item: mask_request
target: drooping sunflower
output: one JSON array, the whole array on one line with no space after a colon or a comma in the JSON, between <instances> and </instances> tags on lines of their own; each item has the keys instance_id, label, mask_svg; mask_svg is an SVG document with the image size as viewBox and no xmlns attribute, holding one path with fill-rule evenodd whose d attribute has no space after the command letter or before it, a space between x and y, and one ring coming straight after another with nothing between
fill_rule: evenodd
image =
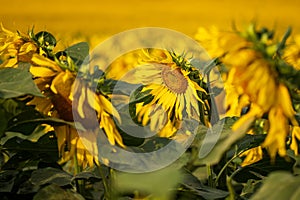
<instances>
[{"instance_id":1,"label":"drooping sunflower","mask_svg":"<svg viewBox=\"0 0 300 200\"><path fill-rule=\"evenodd\" d=\"M78 113L80 117L84 118L85 122L88 122L90 116L85 112L96 113L97 124L92 124L99 128L103 129L107 136L110 144L118 144L123 147L122 139L115 127L114 121L111 118L113 113L118 113L111 111L114 109L107 97L99 92L91 90L85 80L76 80L78 66L74 66L75 64L67 53L63 51L55 53L53 49L56 44L55 38L49 33L43 31L34 35L32 31L28 35L10 32L1 26L0 35L0 59L2 62L0 67L18 67L22 62L31 64L29 69L33 76L34 81L45 97L35 97L27 104L35 105L36 109L49 117L59 118L69 122L73 122L73 112ZM97 133L88 124L82 124L86 127L85 134L78 134L78 130L73 126L69 124L54 127L58 141L58 149L61 157L60 164L69 161L74 162L74 155L80 166L84 167L88 165L92 166L98 159L96 141Z\"/></svg>"},{"instance_id":2,"label":"drooping sunflower","mask_svg":"<svg viewBox=\"0 0 300 200\"><path fill-rule=\"evenodd\" d=\"M29 63L38 65L41 63L36 63L36 60L41 60L45 57L49 56L51 52L56 45L56 41L52 34L42 31L36 34L33 34L33 30L30 31L28 35L22 34L19 32L15 33L8 30L4 28L1 23L0 30L0 59L2 62L0 65L0 67L17 67L19 63ZM43 62L48 64L52 62L50 62ZM53 63L50 65L53 67Z\"/></svg>"},{"instance_id":3,"label":"drooping sunflower","mask_svg":"<svg viewBox=\"0 0 300 200\"><path fill-rule=\"evenodd\" d=\"M45 89L44 94L48 94L51 111L50 116L55 117L72 122L74 119L74 113L81 119L82 125L85 129L84 134L79 132L84 130L78 130L74 127L69 125L54 127L58 138L58 143L59 151L62 157L61 162L65 162L71 159L75 154L79 165L84 167L88 165L93 166L93 163L98 161L97 132L98 128L103 129L108 138L109 142L113 145L117 144L124 147L121 136L115 126L112 116L113 114L118 115L111 103L106 96L91 89L88 82L84 79L76 78L76 72L72 72L68 70L63 70L51 79L44 79L48 76L36 78L41 81L40 85L49 85ZM43 99L34 99L31 103L39 106ZM92 118L96 117L96 121Z\"/></svg>"},{"instance_id":4,"label":"drooping sunflower","mask_svg":"<svg viewBox=\"0 0 300 200\"><path fill-rule=\"evenodd\" d=\"M172 136L180 126L181 122L186 118L191 118L200 121L200 115L204 119L204 109L208 110L207 103L201 97L201 95L207 95L207 91L196 82L189 77L193 70L196 71L183 57L176 57L176 54L164 50L154 49L147 49L142 52L140 59L140 66L136 68L134 80L144 85L140 93L146 93L151 96L147 102L141 102L136 104L136 113L138 121L144 126L150 123L150 129L156 132L159 136L166 137ZM204 81L200 74L196 74L199 81ZM208 125L207 119L200 122L207 124ZM204 108L202 113L199 109L203 107ZM177 60L180 59L181 63Z\"/></svg>"},{"instance_id":5,"label":"drooping sunflower","mask_svg":"<svg viewBox=\"0 0 300 200\"><path fill-rule=\"evenodd\" d=\"M197 34L198 41L208 49L209 53L219 58L222 64L226 66L228 72L224 74L225 80L226 102L225 108L227 111L227 116L236 116L240 117L233 127L233 131L242 126L247 121L253 121L268 115L269 126L267 130L267 137L261 146L268 150L272 159L274 159L277 153L281 156L286 156L286 145L287 137L290 133L290 126L297 127L298 123L295 117L295 113L291 99L289 87L285 84L286 80L280 79L284 67L289 71L291 67L284 62L281 56L282 49L285 41L277 43L273 40L273 33L264 29L258 31L253 24L244 32L218 32L214 28L212 34L217 37L210 37L210 30L206 30L200 29L201 33L206 33L202 39L201 34ZM261 153L261 149L254 149L247 152L253 156L248 156L245 162L253 161L257 161L259 157L255 157ZM246 114L244 111L245 107L247 110ZM295 141L291 143L295 144Z\"/></svg>"}]
</instances>

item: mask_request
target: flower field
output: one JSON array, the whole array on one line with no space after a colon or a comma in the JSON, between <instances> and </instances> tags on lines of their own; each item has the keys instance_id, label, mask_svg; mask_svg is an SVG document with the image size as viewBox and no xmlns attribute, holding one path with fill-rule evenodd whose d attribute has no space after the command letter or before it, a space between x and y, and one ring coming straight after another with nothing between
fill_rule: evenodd
<instances>
[{"instance_id":1,"label":"flower field","mask_svg":"<svg viewBox=\"0 0 300 200\"><path fill-rule=\"evenodd\" d=\"M54 2L46 8L39 2L24 5L22 13L15 2L11 2L11 10L6 8L0 16L2 21L0 31L0 199L156 199L160 200L182 199L300 199L299 157L300 135L300 27L294 14L298 3L292 1L285 5L275 0L268 12L264 12L269 2L252 1L244 12L238 10L246 4L233 1L229 3L224 1L209 3L191 1L175 5L168 2L147 2L133 1L130 5L118 1L100 6L94 2L75 2L65 7ZM220 9L226 6L231 9ZM66 12L67 8L73 12Z\"/></svg>"}]
</instances>

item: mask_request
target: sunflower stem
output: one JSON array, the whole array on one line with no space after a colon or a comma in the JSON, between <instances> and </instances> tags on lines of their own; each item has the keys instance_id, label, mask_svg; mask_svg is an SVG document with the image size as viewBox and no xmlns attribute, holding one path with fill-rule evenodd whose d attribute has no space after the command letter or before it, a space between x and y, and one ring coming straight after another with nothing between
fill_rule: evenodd
<instances>
[{"instance_id":1,"label":"sunflower stem","mask_svg":"<svg viewBox=\"0 0 300 200\"><path fill-rule=\"evenodd\" d=\"M217 185L220 178L223 173L229 164L243 152L241 152L235 155L229 160L228 160L224 166L222 168L218 174L215 181L215 185Z\"/></svg>"},{"instance_id":2,"label":"sunflower stem","mask_svg":"<svg viewBox=\"0 0 300 200\"><path fill-rule=\"evenodd\" d=\"M195 148L197 147L191 149L191 156L189 162L187 164L186 168L191 171L192 171L196 168L195 164L194 164L197 159L199 159L198 156L199 148Z\"/></svg>"},{"instance_id":3,"label":"sunflower stem","mask_svg":"<svg viewBox=\"0 0 300 200\"><path fill-rule=\"evenodd\" d=\"M108 183L105 175L102 169L100 162L98 163L97 164L97 168L100 175L101 176L103 185L105 190L105 195L104 193L105 199L110 199L111 195L110 196L111 192L109 186L108 188Z\"/></svg>"},{"instance_id":4,"label":"sunflower stem","mask_svg":"<svg viewBox=\"0 0 300 200\"><path fill-rule=\"evenodd\" d=\"M215 185L213 179L213 173L211 169L211 165L207 165L206 168L207 168L208 180L208 185L213 188L215 187Z\"/></svg>"},{"instance_id":5,"label":"sunflower stem","mask_svg":"<svg viewBox=\"0 0 300 200\"><path fill-rule=\"evenodd\" d=\"M232 178L227 176L226 178L226 182L229 193L229 197L226 199L231 200L235 200L235 193L232 183Z\"/></svg>"},{"instance_id":6,"label":"sunflower stem","mask_svg":"<svg viewBox=\"0 0 300 200\"><path fill-rule=\"evenodd\" d=\"M74 159L75 174L77 174L81 172L82 171L80 166L79 165L77 157L77 153L76 151L73 157ZM76 187L77 191L81 194L83 194L84 190L84 184L83 180L76 180Z\"/></svg>"},{"instance_id":7,"label":"sunflower stem","mask_svg":"<svg viewBox=\"0 0 300 200\"><path fill-rule=\"evenodd\" d=\"M211 110L209 112L210 114L209 115L212 126L213 125L219 121L219 117L217 107L217 105L215 101L214 94L210 94ZM212 89L210 85L210 75L209 77L211 70L210 68L210 71L207 72L207 76L208 90L211 91L212 91Z\"/></svg>"}]
</instances>

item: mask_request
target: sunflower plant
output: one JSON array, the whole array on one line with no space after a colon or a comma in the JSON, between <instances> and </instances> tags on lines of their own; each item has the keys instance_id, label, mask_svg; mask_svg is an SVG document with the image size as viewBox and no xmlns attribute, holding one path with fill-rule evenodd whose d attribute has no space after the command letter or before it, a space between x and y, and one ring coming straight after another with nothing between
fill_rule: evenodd
<instances>
[{"instance_id":1,"label":"sunflower plant","mask_svg":"<svg viewBox=\"0 0 300 200\"><path fill-rule=\"evenodd\" d=\"M280 40L276 39L273 31L266 28L257 29L254 23L245 29L245 31L219 31L215 27L209 30L200 28L195 38L208 49L209 54L218 57L224 70L223 75L225 82L226 100L224 117L235 117L237 120L232 126L232 130L238 129L246 124L250 124L247 128L247 134L265 138L261 144L242 149L237 146L235 156L226 164L238 163L246 168L258 165L263 162L269 156L271 164L279 161L278 155L288 161L291 155L298 155L297 132L299 125L299 120L297 111L299 84L299 70L298 70L291 52L295 53L294 49L296 44L290 39L291 29L289 28ZM290 164L294 163L290 160Z\"/></svg>"},{"instance_id":2,"label":"sunflower plant","mask_svg":"<svg viewBox=\"0 0 300 200\"><path fill-rule=\"evenodd\" d=\"M0 37L0 186L0 195L5 199L43 199L48 198L81 199L248 199L275 198L279 196L286 199L299 196L298 185L300 181L298 177L300 128L300 85L299 59L300 51L299 36L291 34L291 27L281 38L277 38L275 31L264 28L258 29L255 24L251 24L243 30L221 31L217 27L207 28L199 28L195 38L211 57L211 61L197 62L187 54L191 52L178 52L166 49L145 48L126 53L115 60L106 67L93 64L88 43L81 42L60 50L57 40L50 32L29 30L27 34L6 30L1 24ZM153 167L160 158L159 151L171 144L175 144L169 151L178 151L179 144L188 142L190 137L194 139L189 146L170 166L152 172L142 173L130 173L119 171L111 166L132 163L126 157L119 160L104 156L103 151L117 156L122 150L137 154L153 152ZM140 161L139 166L149 168L149 163ZM217 79L221 79L224 84L218 84ZM284 180L287 186L283 186L280 180Z\"/></svg>"}]
</instances>

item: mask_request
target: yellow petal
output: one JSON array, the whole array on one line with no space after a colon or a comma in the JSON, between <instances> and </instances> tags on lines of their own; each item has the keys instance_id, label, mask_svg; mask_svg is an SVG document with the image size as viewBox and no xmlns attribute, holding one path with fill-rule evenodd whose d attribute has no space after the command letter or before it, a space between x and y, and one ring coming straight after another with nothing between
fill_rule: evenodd
<instances>
[{"instance_id":1,"label":"yellow petal","mask_svg":"<svg viewBox=\"0 0 300 200\"><path fill-rule=\"evenodd\" d=\"M83 112L84 105L83 107L85 100L86 97L85 88L82 88L79 98L78 102L78 106L77 110L80 117L83 118L85 117L84 110Z\"/></svg>"},{"instance_id":2,"label":"yellow petal","mask_svg":"<svg viewBox=\"0 0 300 200\"><path fill-rule=\"evenodd\" d=\"M299 154L298 147L299 145L297 141L299 141L300 139L300 128L299 126L295 126L294 128L293 126L292 135L292 141L290 145L291 150L293 150L296 156L297 155Z\"/></svg>"},{"instance_id":3,"label":"yellow petal","mask_svg":"<svg viewBox=\"0 0 300 200\"><path fill-rule=\"evenodd\" d=\"M54 76L58 73L57 71L53 71L51 68L41 67L35 66L31 66L30 69L31 74L35 77L50 77Z\"/></svg>"},{"instance_id":4,"label":"yellow petal","mask_svg":"<svg viewBox=\"0 0 300 200\"><path fill-rule=\"evenodd\" d=\"M99 100L100 98L101 105L107 113L111 114L112 115L120 122L121 122L121 119L119 113L117 111L108 99L106 99L103 95L99 95Z\"/></svg>"},{"instance_id":5,"label":"yellow petal","mask_svg":"<svg viewBox=\"0 0 300 200\"><path fill-rule=\"evenodd\" d=\"M34 54L31 59L34 64L40 66L49 67L53 70L59 72L63 70L59 67L57 65L55 62L45 57L38 54Z\"/></svg>"}]
</instances>

